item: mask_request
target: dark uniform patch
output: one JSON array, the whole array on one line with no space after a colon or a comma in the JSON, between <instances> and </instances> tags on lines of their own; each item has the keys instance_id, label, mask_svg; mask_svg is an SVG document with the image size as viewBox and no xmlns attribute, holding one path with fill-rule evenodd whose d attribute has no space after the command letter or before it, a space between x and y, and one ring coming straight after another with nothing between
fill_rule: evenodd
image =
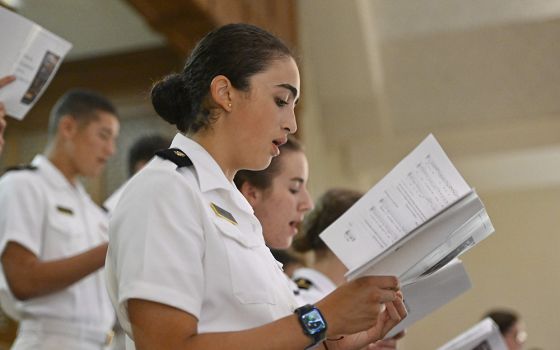
<instances>
[{"instance_id":1,"label":"dark uniform patch","mask_svg":"<svg viewBox=\"0 0 560 350\"><path fill-rule=\"evenodd\" d=\"M209 204L217 216L222 218L236 225L238 224L237 222L231 213L213 203Z\"/></svg>"},{"instance_id":2,"label":"dark uniform patch","mask_svg":"<svg viewBox=\"0 0 560 350\"><path fill-rule=\"evenodd\" d=\"M299 278L294 281L299 288L305 290L306 290L310 289L313 285L313 284L310 280L303 278Z\"/></svg>"},{"instance_id":3,"label":"dark uniform patch","mask_svg":"<svg viewBox=\"0 0 560 350\"><path fill-rule=\"evenodd\" d=\"M176 164L178 168L185 167L193 165L191 159L181 150L177 148L169 148L171 149L162 150L155 152L156 156L170 161Z\"/></svg>"},{"instance_id":4,"label":"dark uniform patch","mask_svg":"<svg viewBox=\"0 0 560 350\"><path fill-rule=\"evenodd\" d=\"M5 169L4 173L6 173L12 171L20 171L25 170L34 171L38 169L36 166L29 164L20 164L20 165L9 167Z\"/></svg>"}]
</instances>

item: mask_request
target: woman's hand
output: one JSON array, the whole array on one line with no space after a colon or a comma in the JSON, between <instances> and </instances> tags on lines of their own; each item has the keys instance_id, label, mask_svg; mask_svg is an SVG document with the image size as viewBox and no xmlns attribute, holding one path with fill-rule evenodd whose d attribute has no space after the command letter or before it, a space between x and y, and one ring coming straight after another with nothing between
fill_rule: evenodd
<instances>
[{"instance_id":1,"label":"woman's hand","mask_svg":"<svg viewBox=\"0 0 560 350\"><path fill-rule=\"evenodd\" d=\"M342 335L353 334L368 330L374 336L373 331L378 336L377 340L403 318L406 312L399 289L399 283L397 278L392 276L370 276L357 279L342 285L326 297L317 303L317 307L320 309L327 321L328 326L327 333L327 338L336 338Z\"/></svg>"},{"instance_id":2,"label":"woman's hand","mask_svg":"<svg viewBox=\"0 0 560 350\"><path fill-rule=\"evenodd\" d=\"M401 291L396 292L397 299L390 302L386 302L384 310L379 314L375 325L368 330L345 336L341 339L337 340L326 340L326 349L333 350L367 349L371 350L396 349L396 340L401 338L404 334L400 333L392 339L388 340L381 340L393 327L406 317L407 313L403 300Z\"/></svg>"},{"instance_id":3,"label":"woman's hand","mask_svg":"<svg viewBox=\"0 0 560 350\"><path fill-rule=\"evenodd\" d=\"M6 113L5 112L5 108L4 104L0 101L0 153L1 153L3 146L4 142L3 135L5 129L7 125L5 118ZM15 76L6 76L2 78L0 78L0 89L7 85L13 81L15 80Z\"/></svg>"}]
</instances>

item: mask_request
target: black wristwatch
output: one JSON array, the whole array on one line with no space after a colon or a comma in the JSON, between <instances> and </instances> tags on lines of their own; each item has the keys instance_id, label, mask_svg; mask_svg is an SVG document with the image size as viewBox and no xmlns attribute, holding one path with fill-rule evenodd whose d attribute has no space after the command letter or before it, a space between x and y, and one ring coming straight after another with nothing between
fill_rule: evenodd
<instances>
[{"instance_id":1,"label":"black wristwatch","mask_svg":"<svg viewBox=\"0 0 560 350\"><path fill-rule=\"evenodd\" d=\"M321 342L326 338L327 324L325 319L319 310L313 305L308 304L303 306L296 309L295 312L302 327L304 333L312 339L312 343L304 349L308 349L316 345Z\"/></svg>"}]
</instances>

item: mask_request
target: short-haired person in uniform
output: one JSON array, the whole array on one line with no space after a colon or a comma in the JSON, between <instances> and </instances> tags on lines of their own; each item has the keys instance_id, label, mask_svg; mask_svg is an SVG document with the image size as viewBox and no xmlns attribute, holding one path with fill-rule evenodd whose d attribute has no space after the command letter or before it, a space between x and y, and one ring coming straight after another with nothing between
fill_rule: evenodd
<instances>
[{"instance_id":1,"label":"short-haired person in uniform","mask_svg":"<svg viewBox=\"0 0 560 350\"><path fill-rule=\"evenodd\" d=\"M5 119L6 113L4 104L0 101L0 155L1 155L5 141L3 136L7 125L7 123ZM0 89L15 80L15 76L6 76L1 78L0 79Z\"/></svg>"},{"instance_id":2,"label":"short-haired person in uniform","mask_svg":"<svg viewBox=\"0 0 560 350\"><path fill-rule=\"evenodd\" d=\"M263 234L268 247L282 251L288 249L302 222L316 221L312 227L307 227L309 233L297 240L300 246L306 246L305 252L313 250L316 255L317 269L301 267L295 269L292 273L292 278L296 278L300 285L295 285L296 300L302 305L315 303L336 289L336 286L345 283L344 275L347 270L344 266L319 238L318 234L350 207L363 195L359 192L348 190L331 190L318 201L320 207L313 211L315 220L304 220L304 215L314 206L307 190L308 174L308 163L303 148L297 140L290 137L287 143L281 147L281 154L272 160L269 167L260 171L241 170L235 175L235 183L254 209L255 214L263 227ZM379 341L369 349L396 349L396 340ZM323 220L315 221L320 215ZM314 242L306 243L308 238Z\"/></svg>"},{"instance_id":3,"label":"short-haired person in uniform","mask_svg":"<svg viewBox=\"0 0 560 350\"><path fill-rule=\"evenodd\" d=\"M51 111L49 123L49 142L43 155L37 155L30 165L9 171L0 179L0 249L2 266L12 300L3 299L3 307L9 307L16 315L21 317L18 335L12 349L20 350L35 349L63 349L98 350L104 348L114 321L114 312L107 293L102 269L104 265L107 248L108 219L106 213L92 201L77 177L94 177L99 175L115 150L115 142L119 129L119 123L114 106L104 97L94 92L83 90L71 90L61 97Z\"/></svg>"},{"instance_id":4,"label":"short-haired person in uniform","mask_svg":"<svg viewBox=\"0 0 560 350\"><path fill-rule=\"evenodd\" d=\"M297 130L294 108L299 97L300 83L298 68L289 50L279 39L254 25L230 24L212 31L199 42L187 60L182 73L171 75L155 85L152 91L152 101L158 114L180 129L169 150L162 152L130 180L111 219L109 252L106 266L109 291L121 324L133 341L127 338L127 349L206 349L301 349L313 346L335 349L358 349L380 338L406 314L397 278L389 276L364 278L345 284L313 306L298 308L286 278L265 244L261 226L249 204L233 183L234 174L241 169L261 170L267 167L289 135Z\"/></svg>"},{"instance_id":5,"label":"short-haired person in uniform","mask_svg":"<svg viewBox=\"0 0 560 350\"><path fill-rule=\"evenodd\" d=\"M152 159L157 151L168 148L171 142L172 141L163 136L158 134L148 134L150 135L145 135L138 138L134 141L128 152L127 167L129 178L135 174L147 164L150 159ZM127 183L127 181L116 190L110 196L103 204L104 208L108 210L110 214L113 212Z\"/></svg>"}]
</instances>

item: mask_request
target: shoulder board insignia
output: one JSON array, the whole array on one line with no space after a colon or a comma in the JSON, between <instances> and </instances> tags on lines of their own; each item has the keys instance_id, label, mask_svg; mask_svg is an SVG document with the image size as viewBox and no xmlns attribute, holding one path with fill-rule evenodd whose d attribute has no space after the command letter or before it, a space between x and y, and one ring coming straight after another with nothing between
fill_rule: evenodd
<instances>
[{"instance_id":1,"label":"shoulder board insignia","mask_svg":"<svg viewBox=\"0 0 560 350\"><path fill-rule=\"evenodd\" d=\"M298 278L294 280L294 281L299 288L305 290L306 290L310 289L313 285L313 284L310 280L303 278Z\"/></svg>"},{"instance_id":2,"label":"shoulder board insignia","mask_svg":"<svg viewBox=\"0 0 560 350\"><path fill-rule=\"evenodd\" d=\"M213 203L210 204L210 205L212 209L217 216L222 218L236 225L238 224L236 220L233 215L229 212Z\"/></svg>"},{"instance_id":3,"label":"shoulder board insignia","mask_svg":"<svg viewBox=\"0 0 560 350\"><path fill-rule=\"evenodd\" d=\"M74 215L74 213L72 209L68 208L58 205L56 208L58 212L68 215Z\"/></svg>"},{"instance_id":4,"label":"shoulder board insignia","mask_svg":"<svg viewBox=\"0 0 560 350\"><path fill-rule=\"evenodd\" d=\"M26 164L23 164L19 165L6 168L4 172L5 173L12 171L20 171L25 170L34 171L38 169L36 166L30 164L24 165Z\"/></svg>"},{"instance_id":5,"label":"shoulder board insignia","mask_svg":"<svg viewBox=\"0 0 560 350\"><path fill-rule=\"evenodd\" d=\"M185 167L193 165L191 159L181 150L177 148L172 148L168 149L162 150L155 152L156 156L170 161L176 164L178 168Z\"/></svg>"}]
</instances>

